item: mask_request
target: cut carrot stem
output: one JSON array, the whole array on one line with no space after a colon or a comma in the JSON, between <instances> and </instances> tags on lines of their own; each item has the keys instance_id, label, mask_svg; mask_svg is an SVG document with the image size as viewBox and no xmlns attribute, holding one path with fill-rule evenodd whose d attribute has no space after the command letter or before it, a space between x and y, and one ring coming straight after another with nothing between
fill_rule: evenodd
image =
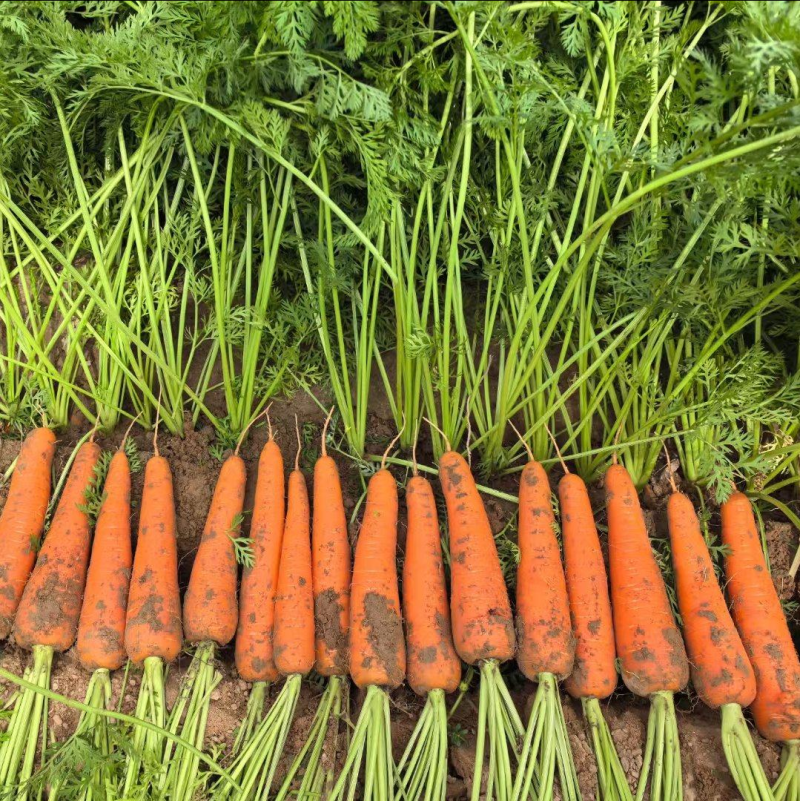
<instances>
[{"instance_id":1,"label":"cut carrot stem","mask_svg":"<svg viewBox=\"0 0 800 801\"><path fill-rule=\"evenodd\" d=\"M605 565L586 484L578 475L567 473L561 480L558 486L566 579L575 645L575 662L572 673L563 683L570 696L581 700L583 712L591 737L597 765L598 787L600 799L632 800L632 794L599 702L613 694L617 684L616 656L611 605Z\"/></svg>"},{"instance_id":2,"label":"cut carrot stem","mask_svg":"<svg viewBox=\"0 0 800 801\"><path fill-rule=\"evenodd\" d=\"M122 794L127 796L135 786L142 788L142 762L164 766L155 778L147 774L158 786L162 785L166 775L166 764L164 760L165 738L160 732L166 726L165 665L175 660L180 653L183 641L179 590L175 507L172 475L167 458L155 455L146 463L137 541L127 605L125 635L125 646L130 661L143 667L135 717L153 726L135 726Z\"/></svg>"},{"instance_id":3,"label":"cut carrot stem","mask_svg":"<svg viewBox=\"0 0 800 801\"><path fill-rule=\"evenodd\" d=\"M454 645L459 656L470 665L480 665L481 679L475 765L471 797L475 801L480 797L486 744L488 739L489 759L488 786L493 787L498 799L510 799L512 792L512 755L517 758L517 745L525 730L508 692L498 665L514 657L515 635L509 597L489 520L469 466L460 454L448 450L439 459L439 475L447 507L451 575L451 615Z\"/></svg>"},{"instance_id":4,"label":"cut carrot stem","mask_svg":"<svg viewBox=\"0 0 800 801\"><path fill-rule=\"evenodd\" d=\"M798 741L800 737L800 662L776 591L766 564L750 500L742 493L735 491L721 507L723 543L729 548L725 558L725 572L734 621L756 675L756 694L750 708L756 725L761 735L772 741L785 743L781 773L773 788L775 798L796 800L800 791L800 762L798 758Z\"/></svg>"},{"instance_id":5,"label":"cut carrot stem","mask_svg":"<svg viewBox=\"0 0 800 801\"><path fill-rule=\"evenodd\" d=\"M558 773L562 797L568 800L581 798L558 690L558 682L572 674L575 650L566 583L557 539L548 478L544 468L537 461L529 461L522 470L520 481L518 538L520 557L517 573L517 662L523 674L538 685L520 756L512 797L516 801L534 791L534 784L544 788L552 788Z\"/></svg>"},{"instance_id":6,"label":"cut carrot stem","mask_svg":"<svg viewBox=\"0 0 800 801\"><path fill-rule=\"evenodd\" d=\"M33 651L33 665L26 669L25 678L38 688L49 690L53 655L71 647L75 639L86 575L91 539L91 523L85 507L87 493L91 490L101 453L99 446L92 442L84 442L78 449L56 511L35 566L21 596L13 628L14 637L19 646ZM48 700L43 694L26 688L17 696L3 743L0 747L0 791L16 793L16 799L27 799L31 791L30 782L37 760L42 763L50 743L48 731Z\"/></svg>"},{"instance_id":7,"label":"cut carrot stem","mask_svg":"<svg viewBox=\"0 0 800 801\"><path fill-rule=\"evenodd\" d=\"M30 432L23 443L18 455L7 498L0 519L0 629L0 639L5 639L9 635L20 600L34 565L42 534L51 491L51 470L56 441L53 432L47 428L38 428Z\"/></svg>"},{"instance_id":8,"label":"cut carrot stem","mask_svg":"<svg viewBox=\"0 0 800 801\"><path fill-rule=\"evenodd\" d=\"M648 788L652 799L676 800L682 798L682 783L679 741L672 694L682 690L688 682L688 663L682 638L672 614L664 581L654 556L637 493L630 475L622 465L614 464L608 470L605 477L611 591L616 648L623 679L627 687L636 694L650 699L651 705L644 759L636 795L637 801L643 798Z\"/></svg>"}]
</instances>

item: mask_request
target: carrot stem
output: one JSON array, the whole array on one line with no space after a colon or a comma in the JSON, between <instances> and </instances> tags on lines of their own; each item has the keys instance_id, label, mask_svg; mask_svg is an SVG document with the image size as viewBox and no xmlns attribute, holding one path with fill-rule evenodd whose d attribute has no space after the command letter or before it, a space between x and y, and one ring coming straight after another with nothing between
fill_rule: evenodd
<instances>
[{"instance_id":1,"label":"carrot stem","mask_svg":"<svg viewBox=\"0 0 800 801\"><path fill-rule=\"evenodd\" d=\"M800 740L785 741L781 759L781 772L772 789L775 801L796 801L800 796Z\"/></svg>"},{"instance_id":2,"label":"carrot stem","mask_svg":"<svg viewBox=\"0 0 800 801\"><path fill-rule=\"evenodd\" d=\"M342 678L338 676L331 676L318 706L310 729L303 746L291 765L276 797L276 801L282 801L288 797L307 798L321 797L321 789L335 768L336 750L334 746L330 758L331 770L325 771L322 761L323 749L332 726L337 730L342 708ZM292 790L292 784L302 768L303 775L298 788Z\"/></svg>"},{"instance_id":3,"label":"carrot stem","mask_svg":"<svg viewBox=\"0 0 800 801\"><path fill-rule=\"evenodd\" d=\"M444 690L434 689L428 693L425 705L398 767L400 789L405 798L421 798L440 799L445 797L447 786L448 750L447 725L448 719Z\"/></svg>"},{"instance_id":4,"label":"carrot stem","mask_svg":"<svg viewBox=\"0 0 800 801\"><path fill-rule=\"evenodd\" d=\"M541 673L538 678L538 685L520 757L512 798L516 801L539 789L538 798L551 798L557 770L561 787L561 797L568 801L580 799L580 791L558 690L557 678L551 673Z\"/></svg>"},{"instance_id":5,"label":"carrot stem","mask_svg":"<svg viewBox=\"0 0 800 801\"><path fill-rule=\"evenodd\" d=\"M166 725L166 705L164 683L164 662L160 657L152 656L144 659L144 670L138 696L135 717L152 725L156 729L137 725L134 729L132 747L128 758L123 796L127 798L129 794L139 783L143 765L148 764L166 766L167 762L163 759L166 740L160 732ZM158 775L146 777L144 790L151 782L162 781L166 771L162 769Z\"/></svg>"},{"instance_id":6,"label":"carrot stem","mask_svg":"<svg viewBox=\"0 0 800 801\"><path fill-rule=\"evenodd\" d=\"M287 740L300 692L302 677L299 673L287 676L281 690L265 717L261 721L228 771L241 786L241 794L237 798L268 798L278 764ZM227 798L229 791L233 789L229 786L215 789L214 797L220 799Z\"/></svg>"},{"instance_id":7,"label":"carrot stem","mask_svg":"<svg viewBox=\"0 0 800 801\"><path fill-rule=\"evenodd\" d=\"M33 774L40 732L43 743L48 743L48 729L47 698L34 690L25 686L17 696L3 743L0 749L0 790L4 790L6 794L11 794L11 788L15 788L17 793L15 797L21 801L28 798L30 780ZM34 663L25 669L24 679L37 688L49 689L53 655L53 647L35 645L33 649Z\"/></svg>"},{"instance_id":8,"label":"carrot stem","mask_svg":"<svg viewBox=\"0 0 800 801\"><path fill-rule=\"evenodd\" d=\"M208 713L212 694L222 677L214 665L215 643L208 641L198 644L189 670L183 680L178 700L170 716L170 723L174 728L180 725L182 739L188 741L199 751L203 750ZM173 743L169 743L164 763L169 765L166 778L167 794L174 798L191 798L199 791L198 778L199 760L196 753L183 748L176 748L174 760L172 756ZM186 711L181 724L181 718L184 707Z\"/></svg>"},{"instance_id":9,"label":"carrot stem","mask_svg":"<svg viewBox=\"0 0 800 801\"><path fill-rule=\"evenodd\" d=\"M107 668L98 668L93 673L88 685L84 704L92 711L82 711L75 732L61 745L36 776L36 780L50 785L48 801L57 801L63 788L66 795L73 797L76 788L81 799L112 798L116 796L116 788L108 760L114 751L114 740L111 733L109 719L96 714L94 710L107 710L111 708L112 690L110 672ZM88 740L98 754L104 758L93 761L90 771L86 771L87 766L81 761L77 763L70 759L70 748Z\"/></svg>"},{"instance_id":10,"label":"carrot stem","mask_svg":"<svg viewBox=\"0 0 800 801\"><path fill-rule=\"evenodd\" d=\"M218 774L227 782L232 785L232 789L238 792L240 788L232 779L229 772L207 754L197 749L190 743L186 741L168 729L161 729L148 721L110 709L92 709L83 703L59 694L46 687L38 685L27 677L33 672L30 667L22 678L0 666L0 678L13 683L22 688L19 697L26 691L47 700L54 700L66 707L87 713L91 713L109 720L114 719L132 726L138 726L154 732L177 744L182 748L193 753L213 771Z\"/></svg>"},{"instance_id":11,"label":"carrot stem","mask_svg":"<svg viewBox=\"0 0 800 801\"><path fill-rule=\"evenodd\" d=\"M632 801L633 797L608 726L597 698L590 697L582 699L583 712L591 733L594 753L596 757L598 780L599 797L601 801L605 799L619 799L619 801Z\"/></svg>"},{"instance_id":12,"label":"carrot stem","mask_svg":"<svg viewBox=\"0 0 800 801\"><path fill-rule=\"evenodd\" d=\"M488 767L486 797L503 801L512 797L513 782L510 755L518 759L517 742L525 735L525 729L504 682L498 661L489 658L481 664L478 722L476 741L475 768L470 799L476 801L481 797L484 756L488 750L489 763Z\"/></svg>"},{"instance_id":13,"label":"carrot stem","mask_svg":"<svg viewBox=\"0 0 800 801\"><path fill-rule=\"evenodd\" d=\"M739 704L731 703L721 706L722 724L721 731L723 747L731 774L743 798L747 801L772 801L773 795L741 708Z\"/></svg>"},{"instance_id":14,"label":"carrot stem","mask_svg":"<svg viewBox=\"0 0 800 801\"><path fill-rule=\"evenodd\" d=\"M635 799L639 801L643 799L650 779L651 785L649 797L653 801L679 801L683 798L680 753L677 723L672 692L661 691L652 694L644 758Z\"/></svg>"},{"instance_id":15,"label":"carrot stem","mask_svg":"<svg viewBox=\"0 0 800 801\"><path fill-rule=\"evenodd\" d=\"M269 682L263 681L258 681L253 683L248 700L246 715L237 731L232 752L237 755L244 745L250 741L253 733L263 718L265 697Z\"/></svg>"},{"instance_id":16,"label":"carrot stem","mask_svg":"<svg viewBox=\"0 0 800 801\"><path fill-rule=\"evenodd\" d=\"M357 723L353 731L344 766L329 796L329 801L337 801L345 796L346 787L348 801L355 799L362 762L365 763L363 792L358 796L365 801L394 801L396 770L392 754L389 697L384 689L376 685L370 685L367 690Z\"/></svg>"}]
</instances>

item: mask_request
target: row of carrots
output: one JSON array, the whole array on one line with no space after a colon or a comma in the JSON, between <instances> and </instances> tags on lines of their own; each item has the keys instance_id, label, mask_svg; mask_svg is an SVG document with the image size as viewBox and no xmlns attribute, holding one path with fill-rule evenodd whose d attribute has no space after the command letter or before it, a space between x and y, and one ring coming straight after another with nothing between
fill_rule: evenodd
<instances>
[{"instance_id":1,"label":"row of carrots","mask_svg":"<svg viewBox=\"0 0 800 801\"><path fill-rule=\"evenodd\" d=\"M523 726L509 703L499 729L481 716L472 797L549 797L558 776L563 798L580 797L556 691L557 682L582 703L595 744L602 797L632 798L597 703L615 692L619 670L628 689L651 700L651 723L636 798L682 798L680 759L672 697L691 681L703 702L723 712L723 741L734 778L745 799L797 798L800 791L800 663L767 568L749 499L736 491L721 508L729 611L691 501L674 487L667 507L672 555L683 634L676 624L631 477L621 465L612 465L605 476L610 583L585 482L567 471L559 484L563 563L547 473L532 457L520 477L518 539L520 556L514 617L488 518L468 463L459 453L448 451L439 460L439 476L447 507L450 563L449 597L433 488L417 471L405 486L408 521L401 610L396 559L398 506L397 481L384 465L371 478L353 561L338 472L325 448L314 469L313 525L306 482L297 460L285 486L283 458L272 433L260 456L250 532L253 561L242 570L240 594L235 543L244 505L246 470L238 451L224 461L180 612L174 498L169 463L157 452L146 464L135 557L130 538L130 467L123 447L111 458L93 543L84 499L102 452L91 439L79 448L43 546L38 548L48 506L55 436L45 428L30 433L22 446L0 522L0 633L40 656L48 676L52 654L75 646L82 664L91 671L115 671L129 659L138 664L168 664L180 654L184 637L211 659L214 648L235 640L236 669L256 689L285 677L292 694L281 727L291 722L299 679L314 670L338 683L347 675L380 706L403 681L433 701L459 687L462 662L481 667L482 699L507 698L497 666L515 657L522 673L540 686L529 723ZM284 735L272 735L276 719L259 717L218 791L219 797L268 797ZM419 762L407 756L375 778L364 772L363 797L442 797L446 788L419 775ZM773 789L766 781L740 710L748 706L763 737L787 744L783 772ZM28 781L32 760L19 736L0 745L0 787ZM358 724L342 773L328 781L328 797L343 797L354 785L365 749ZM162 777L160 789L176 798L196 789L197 758L174 784ZM484 772L483 737L489 749L489 787ZM136 765L127 776L126 791L141 777ZM191 737L202 746L205 720ZM370 724L363 724L368 753Z\"/></svg>"}]
</instances>

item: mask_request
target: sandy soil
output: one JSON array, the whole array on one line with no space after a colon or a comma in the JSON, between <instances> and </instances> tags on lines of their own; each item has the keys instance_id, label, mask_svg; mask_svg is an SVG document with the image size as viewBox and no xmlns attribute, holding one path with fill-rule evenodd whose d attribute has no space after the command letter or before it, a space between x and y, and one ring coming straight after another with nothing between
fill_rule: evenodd
<instances>
[{"instance_id":1,"label":"sandy soil","mask_svg":"<svg viewBox=\"0 0 800 801\"><path fill-rule=\"evenodd\" d=\"M181 585L185 588L220 464L208 451L215 438L210 426L188 432L184 439L162 436L159 441L161 453L170 459L175 481ZM719 741L717 713L704 707L697 699L687 694L677 699L686 798L721 801L737 798ZM219 668L224 677L213 696L205 743L226 752L246 708L249 685L237 677L230 648L219 653ZM603 706L623 764L632 784L640 773L648 704L622 690ZM466 734L462 743L451 748L449 798L465 798L474 760L474 728L477 715L477 680L473 683L452 721ZM793 600L796 589L787 572L797 545L797 532L785 522L768 520L767 534L774 579L783 600ZM323 415L312 399L299 395L290 402L277 402L271 414L287 464L295 451L294 414L321 429ZM564 698L565 713L584 797L595 797L596 777L591 748L578 703ZM392 694L394 746L400 756L423 702L404 686ZM51 682L54 690L82 701L89 677L71 651L57 657ZM310 726L323 683L311 681L305 683L291 735L287 757L297 751ZM351 516L363 500L364 480L355 462L339 455L347 514ZM265 427L256 427L241 452L249 468L246 508L251 505L258 454L267 437ZM651 525L657 536L663 529L663 483L658 475L644 497ZM55 703L49 712L52 731L60 740L69 734L77 722L77 712ZM381 452L393 433L381 411L370 422L370 451ZM535 688L511 667L506 678L522 714ZM3 645L0 664L21 675L29 656L10 643ZM779 748L755 737L770 779L776 777L779 765ZM487 505L494 528L501 529L513 514L511 506L488 497ZM133 712L140 677L137 670L131 669L123 696L122 711ZM61 469L80 433L77 428L61 435L55 467ZM0 475L5 471L18 452L19 442L0 438ZM191 657L187 652L168 676L168 693L173 697ZM310 479L318 441L317 431L302 453L302 462ZM152 454L151 436L134 429L134 438L144 461ZM359 703L359 692L350 689L350 715L355 716ZM133 496L135 504L141 497L142 475L134 476ZM116 448L121 437L98 438L103 447ZM112 680L116 698L122 690L122 670ZM13 689L0 682L0 697L7 698ZM351 524L351 538L356 541L358 522ZM138 507L134 505L132 525L136 531ZM405 529L401 520L400 545L401 555ZM431 461L423 448L419 454L421 461ZM499 483L513 489L513 478ZM3 504L7 488L1 487L0 500ZM406 476L395 470L401 483Z\"/></svg>"}]
</instances>

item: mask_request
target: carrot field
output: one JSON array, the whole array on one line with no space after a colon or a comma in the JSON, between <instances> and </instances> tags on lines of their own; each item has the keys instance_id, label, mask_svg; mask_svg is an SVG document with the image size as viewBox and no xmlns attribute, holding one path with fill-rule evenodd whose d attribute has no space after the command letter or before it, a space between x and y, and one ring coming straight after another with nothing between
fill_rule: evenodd
<instances>
[{"instance_id":1,"label":"carrot field","mask_svg":"<svg viewBox=\"0 0 800 801\"><path fill-rule=\"evenodd\" d=\"M397 1L2 0L0 21L0 799L305 799L561 801L800 801L800 618L796 583L800 555L800 3L667 0Z\"/></svg>"}]
</instances>

